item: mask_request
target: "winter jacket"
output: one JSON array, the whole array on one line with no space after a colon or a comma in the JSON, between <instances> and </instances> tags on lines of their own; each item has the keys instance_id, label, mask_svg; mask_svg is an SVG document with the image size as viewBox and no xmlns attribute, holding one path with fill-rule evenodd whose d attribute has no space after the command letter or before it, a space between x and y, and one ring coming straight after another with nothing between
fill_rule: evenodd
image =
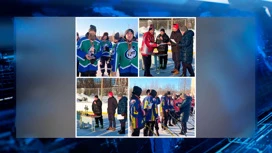
<instances>
[{"instance_id":1,"label":"winter jacket","mask_svg":"<svg viewBox=\"0 0 272 153\"><path fill-rule=\"evenodd\" d=\"M145 123L144 112L141 106L141 102L140 102L139 98L134 95L131 97L130 104L130 122L133 129L137 129L135 128L141 129L143 128Z\"/></svg>"},{"instance_id":2,"label":"winter jacket","mask_svg":"<svg viewBox=\"0 0 272 153\"><path fill-rule=\"evenodd\" d=\"M167 97L166 100L167 104L168 102L168 107L169 111L174 111L174 103L172 97Z\"/></svg>"},{"instance_id":3,"label":"winter jacket","mask_svg":"<svg viewBox=\"0 0 272 153\"><path fill-rule=\"evenodd\" d=\"M169 109L169 107L167 101L167 96L162 96L161 99L161 106L163 110L164 111Z\"/></svg>"},{"instance_id":4,"label":"winter jacket","mask_svg":"<svg viewBox=\"0 0 272 153\"><path fill-rule=\"evenodd\" d=\"M187 30L182 37L182 38L179 44L180 48L180 60L185 63L190 64L192 63L193 57L193 40L194 32L191 30Z\"/></svg>"},{"instance_id":5,"label":"winter jacket","mask_svg":"<svg viewBox=\"0 0 272 153\"><path fill-rule=\"evenodd\" d=\"M170 41L169 37L165 32L163 35L159 34L156 39L156 43L159 44L164 43L168 43ZM168 50L168 45L166 44L164 45L159 45L157 48L159 52L159 53L163 54L167 54ZM160 38L161 36L163 40L160 40Z\"/></svg>"},{"instance_id":6,"label":"winter jacket","mask_svg":"<svg viewBox=\"0 0 272 153\"><path fill-rule=\"evenodd\" d=\"M102 103L100 99L96 100L94 100L92 104L92 110L95 115L100 116L102 115ZM93 103L96 102L96 104Z\"/></svg>"},{"instance_id":7,"label":"winter jacket","mask_svg":"<svg viewBox=\"0 0 272 153\"><path fill-rule=\"evenodd\" d=\"M179 99L175 99L174 102L174 108L175 112L180 112L180 108L179 105L182 104L183 100L182 98L177 98Z\"/></svg>"},{"instance_id":8,"label":"winter jacket","mask_svg":"<svg viewBox=\"0 0 272 153\"><path fill-rule=\"evenodd\" d=\"M114 51L113 51L115 55L112 57L114 57L114 61L112 67L113 65L112 71L115 72L116 72L119 67L119 74L126 73L138 74L138 43L134 41L133 41L130 49L128 49L128 43L126 42L119 42L116 47Z\"/></svg>"},{"instance_id":9,"label":"winter jacket","mask_svg":"<svg viewBox=\"0 0 272 153\"><path fill-rule=\"evenodd\" d=\"M188 122L189 118L191 105L192 99L192 97L188 96L182 103L180 106L180 114L183 114L182 121L183 122Z\"/></svg>"},{"instance_id":10,"label":"winter jacket","mask_svg":"<svg viewBox=\"0 0 272 153\"><path fill-rule=\"evenodd\" d=\"M112 56L110 55L110 51L112 48L112 44L109 40L103 41L105 40L101 40L100 42L102 50L102 56L104 57L108 57ZM106 50L107 49L109 50Z\"/></svg>"},{"instance_id":11,"label":"winter jacket","mask_svg":"<svg viewBox=\"0 0 272 153\"><path fill-rule=\"evenodd\" d=\"M159 102L156 98L153 98L152 96L149 96L145 97L143 101L144 105L144 109L146 113L145 120L148 121L155 121L158 115L158 111L157 106ZM148 106L152 106L151 107L149 110Z\"/></svg>"},{"instance_id":12,"label":"winter jacket","mask_svg":"<svg viewBox=\"0 0 272 153\"><path fill-rule=\"evenodd\" d=\"M119 100L117 112L119 114L126 114L127 112L127 99L128 101L127 97L124 96Z\"/></svg>"},{"instance_id":13,"label":"winter jacket","mask_svg":"<svg viewBox=\"0 0 272 153\"><path fill-rule=\"evenodd\" d=\"M108 98L108 106L107 110L108 114L115 114L115 113L117 106L117 101L115 97L112 97Z\"/></svg>"},{"instance_id":14,"label":"winter jacket","mask_svg":"<svg viewBox=\"0 0 272 153\"><path fill-rule=\"evenodd\" d=\"M182 35L180 31L179 30L175 32L173 30L170 37L171 46L172 53L173 52L179 52L179 42L181 41L182 37ZM173 43L171 40L172 39L174 39L176 43Z\"/></svg>"},{"instance_id":15,"label":"winter jacket","mask_svg":"<svg viewBox=\"0 0 272 153\"><path fill-rule=\"evenodd\" d=\"M140 49L142 56L147 56L152 54L155 47L156 49L157 45L155 42L154 35L149 32L145 32L147 33L144 33L142 43L141 49Z\"/></svg>"}]
</instances>

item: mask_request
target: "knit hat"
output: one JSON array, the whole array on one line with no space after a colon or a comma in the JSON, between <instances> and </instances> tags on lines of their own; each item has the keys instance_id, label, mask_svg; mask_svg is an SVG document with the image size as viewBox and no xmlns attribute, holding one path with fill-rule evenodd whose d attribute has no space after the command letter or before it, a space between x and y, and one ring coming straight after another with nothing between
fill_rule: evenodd
<instances>
[{"instance_id":1,"label":"knit hat","mask_svg":"<svg viewBox=\"0 0 272 153\"><path fill-rule=\"evenodd\" d=\"M168 90L167 95L171 95L171 92L169 91Z\"/></svg>"},{"instance_id":2,"label":"knit hat","mask_svg":"<svg viewBox=\"0 0 272 153\"><path fill-rule=\"evenodd\" d=\"M133 89L132 94L134 94L138 96L140 96L142 92L142 89L140 87L136 86L134 86Z\"/></svg>"},{"instance_id":3,"label":"knit hat","mask_svg":"<svg viewBox=\"0 0 272 153\"><path fill-rule=\"evenodd\" d=\"M120 35L118 31L116 34L115 32L114 38L115 40L119 40L120 39Z\"/></svg>"},{"instance_id":4,"label":"knit hat","mask_svg":"<svg viewBox=\"0 0 272 153\"><path fill-rule=\"evenodd\" d=\"M108 95L113 97L113 92L110 91L108 94Z\"/></svg>"},{"instance_id":5,"label":"knit hat","mask_svg":"<svg viewBox=\"0 0 272 153\"><path fill-rule=\"evenodd\" d=\"M178 29L179 29L179 25L177 24L173 24L173 28Z\"/></svg>"},{"instance_id":6,"label":"knit hat","mask_svg":"<svg viewBox=\"0 0 272 153\"><path fill-rule=\"evenodd\" d=\"M186 26L182 26L180 29L180 31L187 31L188 29Z\"/></svg>"},{"instance_id":7,"label":"knit hat","mask_svg":"<svg viewBox=\"0 0 272 153\"><path fill-rule=\"evenodd\" d=\"M90 25L90 27L89 31L95 31L96 33L96 26L92 25Z\"/></svg>"},{"instance_id":8,"label":"knit hat","mask_svg":"<svg viewBox=\"0 0 272 153\"><path fill-rule=\"evenodd\" d=\"M95 98L98 98L98 95L95 95Z\"/></svg>"},{"instance_id":9,"label":"knit hat","mask_svg":"<svg viewBox=\"0 0 272 153\"><path fill-rule=\"evenodd\" d=\"M162 28L160 31L163 31L165 34L165 29Z\"/></svg>"},{"instance_id":10,"label":"knit hat","mask_svg":"<svg viewBox=\"0 0 272 153\"><path fill-rule=\"evenodd\" d=\"M155 90L151 90L150 94L152 97L156 97L157 93Z\"/></svg>"},{"instance_id":11,"label":"knit hat","mask_svg":"<svg viewBox=\"0 0 272 153\"><path fill-rule=\"evenodd\" d=\"M134 35L134 31L132 29L128 29L125 31L125 35L130 32Z\"/></svg>"},{"instance_id":12,"label":"knit hat","mask_svg":"<svg viewBox=\"0 0 272 153\"><path fill-rule=\"evenodd\" d=\"M150 89L149 88L146 92L146 94L149 94L150 93Z\"/></svg>"}]
</instances>

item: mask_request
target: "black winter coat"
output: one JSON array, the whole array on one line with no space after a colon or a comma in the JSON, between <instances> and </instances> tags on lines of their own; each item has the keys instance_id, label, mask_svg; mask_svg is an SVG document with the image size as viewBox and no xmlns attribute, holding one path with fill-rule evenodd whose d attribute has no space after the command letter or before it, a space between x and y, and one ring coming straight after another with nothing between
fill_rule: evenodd
<instances>
[{"instance_id":1,"label":"black winter coat","mask_svg":"<svg viewBox=\"0 0 272 153\"><path fill-rule=\"evenodd\" d=\"M192 64L193 56L193 40L194 32L191 30L187 30L182 37L182 39L180 43L179 42L180 50L180 60L185 63L188 64Z\"/></svg>"},{"instance_id":2,"label":"black winter coat","mask_svg":"<svg viewBox=\"0 0 272 153\"><path fill-rule=\"evenodd\" d=\"M126 114L127 112L127 101L128 101L127 97L124 96L119 100L117 113L120 114Z\"/></svg>"},{"instance_id":3,"label":"black winter coat","mask_svg":"<svg viewBox=\"0 0 272 153\"><path fill-rule=\"evenodd\" d=\"M172 52L179 52L180 48L179 50L179 42L181 41L182 37L182 35L180 31L179 32L179 28L178 31L174 32L173 30L170 37L171 47ZM176 43L176 44L171 41L171 39L174 39Z\"/></svg>"},{"instance_id":4,"label":"black winter coat","mask_svg":"<svg viewBox=\"0 0 272 153\"><path fill-rule=\"evenodd\" d=\"M117 101L115 97L112 97L108 98L108 106L107 110L108 114L115 114L115 113L117 106Z\"/></svg>"},{"instance_id":5,"label":"black winter coat","mask_svg":"<svg viewBox=\"0 0 272 153\"><path fill-rule=\"evenodd\" d=\"M169 36L165 33L163 35L159 34L156 39L156 43L158 44L162 43L168 43L170 40ZM166 44L165 45L161 45L157 47L158 51L163 54L167 54L168 50L168 45ZM161 35L163 40L160 40L160 39Z\"/></svg>"},{"instance_id":6,"label":"black winter coat","mask_svg":"<svg viewBox=\"0 0 272 153\"><path fill-rule=\"evenodd\" d=\"M100 116L102 115L102 103L100 99L96 100L94 100L92 104L92 110L95 115ZM96 102L96 104L93 103Z\"/></svg>"},{"instance_id":7,"label":"black winter coat","mask_svg":"<svg viewBox=\"0 0 272 153\"><path fill-rule=\"evenodd\" d=\"M189 118L191 105L192 99L192 97L188 96L182 103L180 109L180 113L184 114L183 115L182 120L182 122L188 122Z\"/></svg>"}]
</instances>

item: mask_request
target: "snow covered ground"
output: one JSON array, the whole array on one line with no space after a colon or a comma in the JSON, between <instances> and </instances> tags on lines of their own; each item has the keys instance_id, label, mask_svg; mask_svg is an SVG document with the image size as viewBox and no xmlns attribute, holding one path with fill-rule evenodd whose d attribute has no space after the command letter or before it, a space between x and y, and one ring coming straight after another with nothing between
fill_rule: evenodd
<instances>
[{"instance_id":1,"label":"snow covered ground","mask_svg":"<svg viewBox=\"0 0 272 153\"><path fill-rule=\"evenodd\" d=\"M190 116L189 121L187 123L187 128L188 128L186 136L185 135L181 135L179 134L181 131L181 123L177 123L180 125L178 126L179 125L169 126L168 125L169 131L167 130L163 130L160 123L159 124L159 137L195 137L195 129L194 127L195 121L194 116ZM143 128L140 133L140 137L144 137L143 132ZM131 136L131 131L129 131L129 136ZM158 136L154 136L152 137L156 137ZM155 128L154 131L155 133ZM193 127L194 129L192 129Z\"/></svg>"},{"instance_id":2,"label":"snow covered ground","mask_svg":"<svg viewBox=\"0 0 272 153\"><path fill-rule=\"evenodd\" d=\"M161 69L159 74L157 73L156 72L154 60L154 59L153 55L152 58L151 73L153 76L160 77L170 76L173 77L179 77L182 73L182 64L180 70L180 74L178 75L174 75L170 72L174 69L174 63L172 59L172 52L168 52L168 56L167 69L163 70L162 71ZM143 68L142 70L143 66L142 56L140 56L139 64L140 68L140 76L144 76L144 71ZM194 70L195 73L195 57L196 57L194 53L192 66ZM189 72L187 70L187 76L189 76ZM159 66L159 60L157 57L158 64Z\"/></svg>"},{"instance_id":3,"label":"snow covered ground","mask_svg":"<svg viewBox=\"0 0 272 153\"><path fill-rule=\"evenodd\" d=\"M128 136L128 127L126 124L126 134L119 134L118 132L120 129L120 124L119 120L116 119L116 131L108 131L106 130L109 126L108 116L107 115L103 115L103 123L104 127L102 130L100 127L95 129L95 132L92 132L90 129L92 125L85 126L87 127L83 129L81 129L79 128L80 124L79 125L79 120L77 120L77 136L97 136L101 137L106 136L106 137L111 136Z\"/></svg>"}]
</instances>

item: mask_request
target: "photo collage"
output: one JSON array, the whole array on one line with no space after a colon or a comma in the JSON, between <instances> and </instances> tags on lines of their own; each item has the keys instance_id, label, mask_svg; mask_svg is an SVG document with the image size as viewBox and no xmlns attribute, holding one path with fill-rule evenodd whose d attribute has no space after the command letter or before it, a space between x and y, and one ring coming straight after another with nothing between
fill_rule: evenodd
<instances>
[{"instance_id":1,"label":"photo collage","mask_svg":"<svg viewBox=\"0 0 272 153\"><path fill-rule=\"evenodd\" d=\"M144 138L148 137L157 138L187 137L192 138L196 137L196 59L196 18L191 17L173 18L143 18L129 17L119 18L111 17L107 18L97 17L76 17L75 50L75 66L76 72L75 76L76 82L75 116L76 137L82 138L105 137L136 138L134 137Z\"/></svg>"}]
</instances>

